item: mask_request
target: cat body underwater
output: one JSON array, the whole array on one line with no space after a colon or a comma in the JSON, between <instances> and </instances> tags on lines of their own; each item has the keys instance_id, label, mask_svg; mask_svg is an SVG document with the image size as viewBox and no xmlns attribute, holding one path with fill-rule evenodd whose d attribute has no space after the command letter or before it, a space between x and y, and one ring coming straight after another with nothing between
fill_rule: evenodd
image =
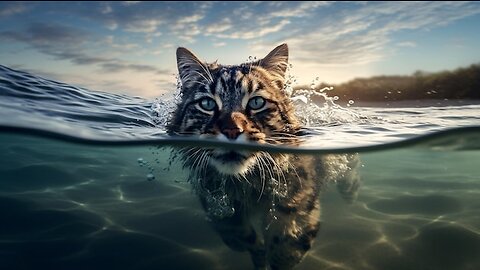
<instances>
[{"instance_id":1,"label":"cat body underwater","mask_svg":"<svg viewBox=\"0 0 480 270\"><path fill-rule=\"evenodd\" d=\"M359 178L354 168L359 164L356 155L332 155L314 156L202 147L185 147L176 150L175 154L182 160L184 167L191 171L190 180L214 228L227 246L234 250L249 252L255 269L291 269L301 261L311 247L320 226L320 191L330 182L336 182L341 195L349 201L354 200L359 184ZM264 58L254 62L228 66L215 63L208 64L201 61L191 52L184 48L177 48L177 62L181 84L181 99L168 124L168 134L174 136L189 136L235 142L250 142L262 144L298 146L302 140L302 127L295 114L294 107L284 89L285 75L288 65L288 45L282 44L274 49Z\"/></svg>"}]
</instances>

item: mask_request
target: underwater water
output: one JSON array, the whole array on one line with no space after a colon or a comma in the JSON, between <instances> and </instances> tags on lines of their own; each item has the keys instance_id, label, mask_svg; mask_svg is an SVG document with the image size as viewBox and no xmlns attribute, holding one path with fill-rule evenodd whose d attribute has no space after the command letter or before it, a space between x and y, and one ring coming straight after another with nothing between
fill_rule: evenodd
<instances>
[{"instance_id":1,"label":"underwater water","mask_svg":"<svg viewBox=\"0 0 480 270\"><path fill-rule=\"evenodd\" d=\"M166 97L151 101L136 97L90 91L0 66L0 269L252 269L249 255L230 250L211 227L187 179L188 173L170 159L170 148L187 145L244 148L309 155L322 155L332 153L359 153L361 164L359 170L362 182L357 200L350 205L341 199L333 185L322 193L322 226L311 251L297 269L480 269L480 146L480 105L458 101L431 101L411 104L399 103L340 106L325 95L325 104L313 103L306 93L293 98L308 134L305 144L301 148L272 147L170 138L165 135L165 122L174 106L175 97Z\"/></svg>"}]
</instances>

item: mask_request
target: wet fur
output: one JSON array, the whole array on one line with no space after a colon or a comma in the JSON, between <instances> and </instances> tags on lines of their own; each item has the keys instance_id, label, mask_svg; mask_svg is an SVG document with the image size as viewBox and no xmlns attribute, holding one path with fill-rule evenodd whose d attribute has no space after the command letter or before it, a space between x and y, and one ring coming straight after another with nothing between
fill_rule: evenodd
<instances>
[{"instance_id":1,"label":"wet fur","mask_svg":"<svg viewBox=\"0 0 480 270\"><path fill-rule=\"evenodd\" d=\"M290 269L300 262L312 245L320 226L320 192L327 183L335 181L341 194L350 202L355 198L359 183L359 178L354 169L359 163L355 155L340 155L308 156L262 152L234 151L222 149L189 147L176 150L176 154L191 172L190 179L213 226L228 246L234 250L250 252L255 269ZM265 144L280 144L296 146L301 143L301 126L294 113L294 108L284 90L284 78L288 63L288 47L283 43L259 61L232 66L203 63L186 48L177 49L177 61L182 87L182 98L168 125L168 133L173 136L194 136L205 138ZM267 102L261 110L252 110L248 101L258 96L262 97ZM215 100L216 110L210 111L202 107L201 103L204 98Z\"/></svg>"}]
</instances>

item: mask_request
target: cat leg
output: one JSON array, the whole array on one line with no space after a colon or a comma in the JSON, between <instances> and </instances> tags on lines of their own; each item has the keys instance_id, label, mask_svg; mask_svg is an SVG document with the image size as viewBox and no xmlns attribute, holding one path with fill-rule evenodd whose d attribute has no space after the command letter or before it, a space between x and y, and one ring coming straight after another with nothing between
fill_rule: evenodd
<instances>
[{"instance_id":1,"label":"cat leg","mask_svg":"<svg viewBox=\"0 0 480 270\"><path fill-rule=\"evenodd\" d=\"M297 208L287 208L284 206L275 206L274 214L267 222L265 233L265 240L267 252L267 260L272 270L281 269L291 269L301 261L311 247L320 227L320 204L318 198L314 202L313 208L301 210Z\"/></svg>"},{"instance_id":2,"label":"cat leg","mask_svg":"<svg viewBox=\"0 0 480 270\"><path fill-rule=\"evenodd\" d=\"M236 211L232 216L219 219L212 218L211 223L213 227L218 233L226 245L233 250L238 251L247 251L250 253L255 269L266 269L265 249L263 240L257 233L249 222L247 216L246 212L243 207L236 205Z\"/></svg>"},{"instance_id":3,"label":"cat leg","mask_svg":"<svg viewBox=\"0 0 480 270\"><path fill-rule=\"evenodd\" d=\"M349 203L353 203L356 199L358 195L358 191L361 183L359 169L360 165L360 161L358 155L347 155L347 166L348 168L342 175L339 179L336 179L336 183L337 189L343 199Z\"/></svg>"}]
</instances>

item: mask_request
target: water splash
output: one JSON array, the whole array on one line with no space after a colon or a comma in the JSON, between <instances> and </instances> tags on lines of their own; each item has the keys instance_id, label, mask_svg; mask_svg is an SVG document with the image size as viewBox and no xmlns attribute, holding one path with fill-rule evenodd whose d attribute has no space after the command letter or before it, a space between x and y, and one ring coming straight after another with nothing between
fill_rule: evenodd
<instances>
[{"instance_id":1,"label":"water splash","mask_svg":"<svg viewBox=\"0 0 480 270\"><path fill-rule=\"evenodd\" d=\"M153 101L151 106L152 116L153 121L159 129L165 130L171 115L174 111L178 103L180 103L182 96L181 88L182 86L181 81L179 76L177 74L176 79L177 83L176 84L176 89L172 95L168 95L164 94L157 98Z\"/></svg>"},{"instance_id":2,"label":"water splash","mask_svg":"<svg viewBox=\"0 0 480 270\"><path fill-rule=\"evenodd\" d=\"M233 216L234 212L235 214L235 209L231 204L230 200L227 194L223 193L213 194L211 194L210 193L205 196L207 205L207 212L210 218L217 219L222 219Z\"/></svg>"},{"instance_id":3,"label":"water splash","mask_svg":"<svg viewBox=\"0 0 480 270\"><path fill-rule=\"evenodd\" d=\"M295 90L290 97L294 104L296 109L296 115L305 127L321 127L327 125L339 125L337 124L365 121L367 118L347 108L343 107L335 102L339 100L338 96L329 97L327 92L333 90L333 87L327 87L317 90L316 91L315 86L312 82L311 89L303 89ZM348 101L348 107L354 104L353 100Z\"/></svg>"},{"instance_id":4,"label":"water splash","mask_svg":"<svg viewBox=\"0 0 480 270\"><path fill-rule=\"evenodd\" d=\"M235 212L232 201L226 190L226 185L227 179L223 176L220 180L220 186L214 190L209 190L201 185L207 180L201 178L193 179L189 180L192 182L195 192L201 197L205 198L206 207L207 213L209 218L216 219L222 219L233 216Z\"/></svg>"}]
</instances>

